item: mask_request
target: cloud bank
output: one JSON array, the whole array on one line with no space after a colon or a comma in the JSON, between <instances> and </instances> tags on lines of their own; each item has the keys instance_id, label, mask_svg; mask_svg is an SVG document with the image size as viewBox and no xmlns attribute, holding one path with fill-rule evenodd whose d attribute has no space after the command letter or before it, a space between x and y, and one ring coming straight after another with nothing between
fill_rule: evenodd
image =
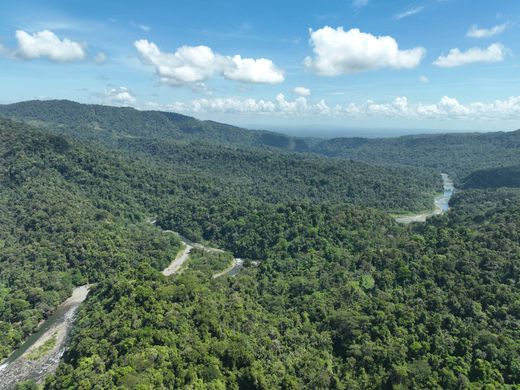
<instances>
[{"instance_id":1,"label":"cloud bank","mask_svg":"<svg viewBox=\"0 0 520 390\"><path fill-rule=\"evenodd\" d=\"M244 99L236 98L205 98L159 106L150 103L149 107L195 115L203 113L231 113L263 115L285 117L310 117L323 116L330 117L363 118L414 119L420 120L429 119L451 120L460 119L473 121L486 120L520 120L520 96L514 96L504 100L497 100L486 103L482 102L460 103L457 99L446 96L442 97L437 103L428 104L420 103L410 103L407 97L397 97L392 101L384 103L379 103L369 100L364 103L348 103L341 105L329 105L323 99L316 102L310 102L306 97L299 97L293 100L287 100L283 94L279 94L272 100L268 100L248 98Z\"/></svg>"}]
</instances>

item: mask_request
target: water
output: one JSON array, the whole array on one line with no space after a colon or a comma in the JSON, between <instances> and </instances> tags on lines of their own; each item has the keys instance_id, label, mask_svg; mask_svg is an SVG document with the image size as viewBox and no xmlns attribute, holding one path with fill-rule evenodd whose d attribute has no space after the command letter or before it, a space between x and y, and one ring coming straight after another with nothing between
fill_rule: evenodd
<instances>
[{"instance_id":1,"label":"water","mask_svg":"<svg viewBox=\"0 0 520 390\"><path fill-rule=\"evenodd\" d=\"M438 196L435 201L436 209L440 210L442 214L443 213L449 210L449 202L455 191L454 184L452 180L450 179L448 175L443 173L441 176L443 180L443 185L444 189L443 194Z\"/></svg>"},{"instance_id":2,"label":"water","mask_svg":"<svg viewBox=\"0 0 520 390\"><path fill-rule=\"evenodd\" d=\"M14 388L16 382L30 379L41 381L46 376L55 370L65 349L69 331L73 324L74 320L75 314L79 306L85 299L88 293L88 286L82 286L74 289L72 296L59 306L53 314L15 351L0 365L0 389L9 389ZM56 345L50 352L36 360L25 359L24 354L39 342L41 343L50 338L53 334L57 335Z\"/></svg>"},{"instance_id":3,"label":"water","mask_svg":"<svg viewBox=\"0 0 520 390\"><path fill-rule=\"evenodd\" d=\"M434 202L435 209L432 212L403 216L396 218L396 222L407 224L414 222L424 222L432 216L437 215L443 214L449 210L449 202L456 190L455 189L454 184L447 174L443 173L441 175L443 182L443 193L435 197Z\"/></svg>"},{"instance_id":4,"label":"water","mask_svg":"<svg viewBox=\"0 0 520 390\"><path fill-rule=\"evenodd\" d=\"M236 257L234 267L228 272L228 276L236 276L242 268L244 263L243 259L237 258Z\"/></svg>"},{"instance_id":5,"label":"water","mask_svg":"<svg viewBox=\"0 0 520 390\"><path fill-rule=\"evenodd\" d=\"M52 315L45 320L35 333L34 333L14 352L9 356L2 366L7 366L14 361L24 354L38 339L56 324L65 321L68 313L74 311L75 307L60 306Z\"/></svg>"}]
</instances>

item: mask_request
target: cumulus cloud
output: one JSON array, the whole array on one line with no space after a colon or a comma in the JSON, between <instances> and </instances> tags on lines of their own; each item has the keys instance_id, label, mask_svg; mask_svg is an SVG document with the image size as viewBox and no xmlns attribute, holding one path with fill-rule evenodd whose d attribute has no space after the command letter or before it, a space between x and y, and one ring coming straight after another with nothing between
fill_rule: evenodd
<instances>
[{"instance_id":1,"label":"cumulus cloud","mask_svg":"<svg viewBox=\"0 0 520 390\"><path fill-rule=\"evenodd\" d=\"M107 59L107 57L105 53L103 52L98 52L94 58L94 62L98 65L101 65L105 63Z\"/></svg>"},{"instance_id":2,"label":"cumulus cloud","mask_svg":"<svg viewBox=\"0 0 520 390\"><path fill-rule=\"evenodd\" d=\"M226 65L223 71L223 75L228 79L249 83L255 83L276 84L284 81L284 75L282 71L276 67L274 63L271 60L263 58L258 59L248 58L243 58L239 55L236 55L231 58L229 56L230 63Z\"/></svg>"},{"instance_id":3,"label":"cumulus cloud","mask_svg":"<svg viewBox=\"0 0 520 390\"><path fill-rule=\"evenodd\" d=\"M436 103L427 104L421 103L411 103L406 96L397 97L389 102L380 103L369 100L363 103L347 103L343 105L330 105L324 99L317 102L310 102L306 97L299 97L293 100L289 100L282 94L278 94L273 100L259 100L251 98L210 98L198 99L186 102L177 102L165 106L149 105L149 107L195 115L206 113L237 113L251 115L263 115L287 117L314 117L318 116L329 117L361 118L415 119L420 120L427 119L450 120L520 120L520 96L514 96L504 100L498 100L486 103L480 102L474 102L463 104L453 97L444 96Z\"/></svg>"},{"instance_id":4,"label":"cumulus cloud","mask_svg":"<svg viewBox=\"0 0 520 390\"><path fill-rule=\"evenodd\" d=\"M29 59L47 58L52 61L59 62L69 62L83 60L86 55L85 50L82 44L73 41L66 38L61 39L51 31L45 30L31 34L21 30L16 30L16 38L18 42L18 47L14 54L17 58Z\"/></svg>"},{"instance_id":5,"label":"cumulus cloud","mask_svg":"<svg viewBox=\"0 0 520 390\"><path fill-rule=\"evenodd\" d=\"M494 36L499 34L505 31L509 25L509 23L505 23L503 24L497 25L491 28L481 28L474 24L468 31L466 35L467 37L476 38L485 38Z\"/></svg>"},{"instance_id":6,"label":"cumulus cloud","mask_svg":"<svg viewBox=\"0 0 520 390\"><path fill-rule=\"evenodd\" d=\"M419 78L419 81L422 83L429 83L429 78L427 76L423 75L422 74Z\"/></svg>"},{"instance_id":7,"label":"cumulus cloud","mask_svg":"<svg viewBox=\"0 0 520 390\"><path fill-rule=\"evenodd\" d=\"M298 95L303 97L307 97L311 95L311 93L310 89L300 86L294 88L293 92Z\"/></svg>"},{"instance_id":8,"label":"cumulus cloud","mask_svg":"<svg viewBox=\"0 0 520 390\"><path fill-rule=\"evenodd\" d=\"M284 76L282 71L276 67L272 61L264 58L257 59L249 58L242 58L239 54L232 57L220 55L207 46L183 46L177 49L175 53L162 52L156 44L143 39L135 42L134 44L144 62L154 66L157 74L163 83L175 85L187 85L201 83L209 79L215 74L219 74L228 79L248 83L259 83L276 84L284 81Z\"/></svg>"},{"instance_id":9,"label":"cumulus cloud","mask_svg":"<svg viewBox=\"0 0 520 390\"><path fill-rule=\"evenodd\" d=\"M336 76L381 68L409 69L417 67L425 55L426 50L420 46L409 50L400 50L398 44L395 39L389 36L375 36L371 34L362 32L356 28L346 31L342 27L334 28L327 26L315 31L310 30L310 42L315 54L314 58L308 57L303 61L306 67L313 70L320 75L327 76Z\"/></svg>"},{"instance_id":10,"label":"cumulus cloud","mask_svg":"<svg viewBox=\"0 0 520 390\"><path fill-rule=\"evenodd\" d=\"M161 51L155 43L144 40L139 40L134 43L136 48L145 62L154 66L157 74L163 82L180 85L191 83L202 82L210 78L214 73L218 66L218 58L208 46L182 46L174 53L166 53Z\"/></svg>"},{"instance_id":11,"label":"cumulus cloud","mask_svg":"<svg viewBox=\"0 0 520 390\"><path fill-rule=\"evenodd\" d=\"M433 65L444 68L455 67L473 63L493 63L503 61L506 55L506 50L504 46L498 43L495 43L484 49L482 49L477 47L471 48L464 52L463 52L457 48L451 49L448 54L439 56Z\"/></svg>"},{"instance_id":12,"label":"cumulus cloud","mask_svg":"<svg viewBox=\"0 0 520 390\"><path fill-rule=\"evenodd\" d=\"M118 88L112 88L105 91L105 100L109 102L127 105L135 104L136 100L132 95L128 88L122 86Z\"/></svg>"}]
</instances>

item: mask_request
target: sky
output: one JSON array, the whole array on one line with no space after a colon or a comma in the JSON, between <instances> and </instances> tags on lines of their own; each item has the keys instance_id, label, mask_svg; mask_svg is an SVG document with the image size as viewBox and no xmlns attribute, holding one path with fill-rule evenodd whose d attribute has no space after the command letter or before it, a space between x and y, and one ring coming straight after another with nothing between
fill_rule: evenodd
<instances>
[{"instance_id":1,"label":"sky","mask_svg":"<svg viewBox=\"0 0 520 390\"><path fill-rule=\"evenodd\" d=\"M421 131L506 131L520 129L520 0L426 0L410 1L369 0L187 1L77 0L15 1L0 0L0 104L35 99L67 99L83 102L168 111L255 128L323 130L335 128L366 129L417 129Z\"/></svg>"}]
</instances>

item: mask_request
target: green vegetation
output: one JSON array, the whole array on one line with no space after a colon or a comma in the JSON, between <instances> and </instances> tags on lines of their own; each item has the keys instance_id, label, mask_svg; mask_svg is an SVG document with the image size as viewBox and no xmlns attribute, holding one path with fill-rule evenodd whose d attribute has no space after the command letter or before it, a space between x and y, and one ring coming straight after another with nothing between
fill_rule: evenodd
<instances>
[{"instance_id":1,"label":"green vegetation","mask_svg":"<svg viewBox=\"0 0 520 390\"><path fill-rule=\"evenodd\" d=\"M194 225L186 207L204 210L208 205L245 204L249 202L276 202L289 199L328 202L341 202L393 209L415 209L431 202L430 192L436 184L429 174L411 175L408 169L372 167L362 163L334 162L296 155L262 152L254 153L228 148L205 146L176 146L175 157L150 161L143 157L129 156L91 144L81 144L65 137L48 134L14 122L2 120L0 124L0 219L1 223L0 236L0 338L5 341L0 347L0 357L5 357L45 318L69 295L73 286L102 280L147 260L156 269L165 268L181 244L173 235L164 235L145 222L147 215L165 215L164 210L179 210L186 220L180 220L173 229L188 234Z\"/></svg>"},{"instance_id":2,"label":"green vegetation","mask_svg":"<svg viewBox=\"0 0 520 390\"><path fill-rule=\"evenodd\" d=\"M175 388L202 389L470 389L517 388L520 383L520 225L520 190L517 185L520 133L474 134L409 137L385 140L299 140L271 133L254 132L173 114L61 102L32 102L0 107L2 114L30 121L40 129L0 119L0 357L6 355L67 297L75 284L96 283L80 308L66 354L56 373L46 379L46 389ZM449 173L466 186L452 199L452 211L422 224L403 226L394 222L389 213L431 209L433 193L440 189L440 171ZM210 243L229 252L207 252L195 249L181 274L166 278L160 272L182 247L177 237L145 222L153 215L161 228L177 231L193 241ZM238 276L213 279L212 275L230 266L233 255L247 260ZM248 267L249 260L260 260L258 267Z\"/></svg>"},{"instance_id":3,"label":"green vegetation","mask_svg":"<svg viewBox=\"0 0 520 390\"><path fill-rule=\"evenodd\" d=\"M202 249L193 248L190 253L190 257L187 266L191 270L201 272L209 277L216 273L223 271L228 268L233 264L233 258L231 254L226 252L218 252L202 250Z\"/></svg>"},{"instance_id":4,"label":"green vegetation","mask_svg":"<svg viewBox=\"0 0 520 390\"><path fill-rule=\"evenodd\" d=\"M38 390L42 389L42 386L40 386L35 382L32 380L27 380L29 381L24 381L17 383L16 388L16 390Z\"/></svg>"},{"instance_id":5,"label":"green vegetation","mask_svg":"<svg viewBox=\"0 0 520 390\"><path fill-rule=\"evenodd\" d=\"M178 277L166 279L149 267L98 285L82 310L65 362L47 384L48 388L102 387L159 388L320 388L324 389L389 388L501 388L520 383L520 331L518 327L520 294L518 283L520 192L509 192L508 205L493 204L496 193L458 194L458 200L467 206L411 230L397 225L376 210L342 207L331 208L311 205L267 207L257 213L257 224L244 224L241 233L244 240L250 239L251 247L270 238L272 227L282 225L273 242L264 248L266 258L259 267L247 268L234 278L214 280L202 272L188 268ZM490 202L487 210L494 218L484 222L475 221L473 210L478 213L483 198ZM265 231L260 226L270 221Z\"/></svg>"},{"instance_id":6,"label":"green vegetation","mask_svg":"<svg viewBox=\"0 0 520 390\"><path fill-rule=\"evenodd\" d=\"M9 122L1 122L0 127L0 221L0 341L0 357L4 357L29 334L33 332L39 322L51 314L57 306L69 296L73 286L102 280L146 260L157 269L162 269L177 251L181 242L173 235L166 235L144 222L145 205L158 197L154 194L157 184L144 167L113 156L101 150L94 151L72 144L60 137L46 135Z\"/></svg>"},{"instance_id":7,"label":"green vegetation","mask_svg":"<svg viewBox=\"0 0 520 390\"><path fill-rule=\"evenodd\" d=\"M51 131L70 135L76 138L98 141L116 148L140 148L142 141L158 140L157 145L174 142L197 142L269 150L273 149L309 153L382 165L395 165L426 168L430 171L447 173L460 185L466 176L476 170L520 164L520 131L506 133L502 132L482 134L477 133L409 136L380 139L352 138L340 138L325 140L309 138L297 138L271 132L251 131L211 121L200 121L190 117L173 113L154 111L138 111L134 109L81 104L64 100L56 101L32 101L0 106L0 116L23 120L42 126ZM155 155L153 150L147 155Z\"/></svg>"},{"instance_id":8,"label":"green vegetation","mask_svg":"<svg viewBox=\"0 0 520 390\"><path fill-rule=\"evenodd\" d=\"M313 151L332 157L348 158L373 164L395 164L433 169L437 172L447 172L459 187L465 178L475 170L515 164L520 164L520 131L506 133L502 132L481 134L476 133L408 136L395 138L379 139L344 138L327 140L319 144Z\"/></svg>"},{"instance_id":9,"label":"green vegetation","mask_svg":"<svg viewBox=\"0 0 520 390\"><path fill-rule=\"evenodd\" d=\"M40 358L46 354L53 349L56 344L57 338L57 334L55 333L39 347L33 350L27 354L27 359L32 360L36 360Z\"/></svg>"},{"instance_id":10,"label":"green vegetation","mask_svg":"<svg viewBox=\"0 0 520 390\"><path fill-rule=\"evenodd\" d=\"M494 168L476 171L468 176L463 184L464 188L479 188L483 189L487 188L510 187L520 187L520 165L513 166Z\"/></svg>"}]
</instances>

